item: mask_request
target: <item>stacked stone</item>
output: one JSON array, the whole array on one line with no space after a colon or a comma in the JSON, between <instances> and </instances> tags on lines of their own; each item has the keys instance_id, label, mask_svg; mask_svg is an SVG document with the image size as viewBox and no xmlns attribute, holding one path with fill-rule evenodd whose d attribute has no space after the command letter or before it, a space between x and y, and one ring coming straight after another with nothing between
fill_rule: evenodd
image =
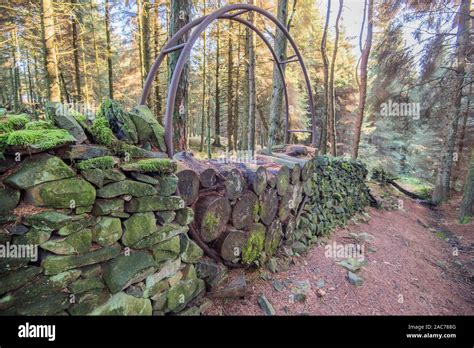
<instances>
[{"instance_id":1,"label":"stacked stone","mask_svg":"<svg viewBox=\"0 0 474 348\"><path fill-rule=\"evenodd\" d=\"M149 158L136 160L114 157L108 147L79 143L32 155L8 156L1 162L0 207L0 314L37 315L69 314L74 315L133 315L196 314L198 309L194 304L205 291L204 281L197 276L195 265L203 255L202 249L188 237L188 225L193 221L194 213L177 193L176 161L164 158ZM19 250L20 246L38 248L38 259L18 258L11 250Z\"/></svg>"},{"instance_id":2,"label":"stacked stone","mask_svg":"<svg viewBox=\"0 0 474 348\"><path fill-rule=\"evenodd\" d=\"M180 160L181 174L179 184L181 194L185 193L187 204L193 207L196 217L194 225L200 243L215 251L218 258L228 265L235 264L258 265L271 260L274 255L289 256L300 254L319 237L326 235L332 229L343 224L356 213L362 211L368 203L368 189L365 182L367 171L361 162L348 159L323 157L292 157L287 155L271 156L258 156L257 164L223 164L216 161L198 161L188 154L180 153L174 158Z\"/></svg>"}]
</instances>

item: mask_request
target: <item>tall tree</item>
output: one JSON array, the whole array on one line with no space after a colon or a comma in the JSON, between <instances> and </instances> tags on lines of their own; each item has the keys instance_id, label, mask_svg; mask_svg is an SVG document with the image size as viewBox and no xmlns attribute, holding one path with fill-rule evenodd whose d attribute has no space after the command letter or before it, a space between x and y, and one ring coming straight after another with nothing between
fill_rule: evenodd
<instances>
[{"instance_id":1,"label":"tall tree","mask_svg":"<svg viewBox=\"0 0 474 348\"><path fill-rule=\"evenodd\" d=\"M42 36L44 55L44 60L46 76L46 80L48 85L48 97L51 102L61 102L61 97L58 73L56 49L55 28L53 14L52 0L41 0L41 16Z\"/></svg>"},{"instance_id":2,"label":"tall tree","mask_svg":"<svg viewBox=\"0 0 474 348\"><path fill-rule=\"evenodd\" d=\"M372 44L373 28L373 12L374 0L365 0L368 1L367 12L367 32L364 49L363 50L360 63L360 69L359 105L355 123L354 136L352 147L351 155L354 160L358 157L359 145L363 120L364 115L367 91L367 70L368 62Z\"/></svg>"},{"instance_id":3,"label":"tall tree","mask_svg":"<svg viewBox=\"0 0 474 348\"><path fill-rule=\"evenodd\" d=\"M204 139L206 119L206 71L207 49L207 34L206 29L203 34L203 52L202 75L202 84L201 107L201 124L200 151L203 152L204 150ZM208 0L203 0L203 14L206 15L206 1Z\"/></svg>"},{"instance_id":4,"label":"tall tree","mask_svg":"<svg viewBox=\"0 0 474 348\"><path fill-rule=\"evenodd\" d=\"M232 30L233 28L232 21L229 21L228 40L228 58L227 67L228 65L227 76L228 83L227 86L227 129L228 147L228 151L232 151L234 148L233 129L234 118L233 117L234 108L233 103L233 72L234 68L233 63L233 57Z\"/></svg>"},{"instance_id":5,"label":"tall tree","mask_svg":"<svg viewBox=\"0 0 474 348\"><path fill-rule=\"evenodd\" d=\"M322 117L321 128L320 140L319 145L319 150L320 154L326 154L327 150L328 119L329 97L329 62L326 49L327 38L329 22L331 4L331 0L328 0L327 5L327 9L324 28L322 37L320 50L323 62L324 86L324 109Z\"/></svg>"},{"instance_id":6,"label":"tall tree","mask_svg":"<svg viewBox=\"0 0 474 348\"><path fill-rule=\"evenodd\" d=\"M457 17L456 15L457 25L456 58L455 79L453 93L451 97L451 107L446 120L443 147L443 154L441 159L434 190L432 196L432 201L437 204L449 198L450 190L451 173L453 165L453 161L458 124L461 113L461 106L463 87L465 83L466 62L468 61L468 53L470 26L470 14L471 0L461 0L460 8Z\"/></svg>"},{"instance_id":7,"label":"tall tree","mask_svg":"<svg viewBox=\"0 0 474 348\"><path fill-rule=\"evenodd\" d=\"M158 55L160 50L160 33L159 10L159 0L155 0L154 6L155 8L155 12L153 17L154 19L153 23L154 27L153 35L154 37L154 42L155 60ZM155 112L155 116L161 124L163 123L162 116L162 104L161 100L160 79L160 73L156 73L154 88L155 98L154 108Z\"/></svg>"},{"instance_id":8,"label":"tall tree","mask_svg":"<svg viewBox=\"0 0 474 348\"><path fill-rule=\"evenodd\" d=\"M106 35L107 57L108 74L109 90L109 98L113 100L114 94L113 79L112 56L111 44L110 31L110 7L109 0L105 0L105 31Z\"/></svg>"},{"instance_id":9,"label":"tall tree","mask_svg":"<svg viewBox=\"0 0 474 348\"><path fill-rule=\"evenodd\" d=\"M188 96L188 86L189 64L186 63L180 79L177 91L173 119L173 127L174 133L173 135L175 148L179 151L183 151L185 149L186 141L186 122L188 110L187 100ZM170 36L172 36L190 21L192 8L192 0L171 0ZM180 52L178 51L169 54L168 66L169 80L173 74ZM187 34L181 38L177 44L183 43L187 40L189 35Z\"/></svg>"},{"instance_id":10,"label":"tall tree","mask_svg":"<svg viewBox=\"0 0 474 348\"><path fill-rule=\"evenodd\" d=\"M283 90L284 88L283 81L280 75L278 67L278 62L274 62L273 67L273 81L272 94L270 108L270 127L268 137L268 149L271 153L272 146L276 143L277 139L281 133L280 128L280 123L283 104ZM280 62L286 60L287 40L283 32L276 27L274 44L275 52ZM277 19L282 23L286 23L287 19L288 0L279 0L277 10ZM285 72L285 63L281 67Z\"/></svg>"},{"instance_id":11,"label":"tall tree","mask_svg":"<svg viewBox=\"0 0 474 348\"><path fill-rule=\"evenodd\" d=\"M74 76L76 90L75 100L79 102L82 100L81 80L81 76L79 59L78 36L78 32L75 13L75 8L76 0L71 0L71 14L70 18L72 30L72 46L73 50L74 70L75 73Z\"/></svg>"},{"instance_id":12,"label":"tall tree","mask_svg":"<svg viewBox=\"0 0 474 348\"><path fill-rule=\"evenodd\" d=\"M328 133L329 151L332 156L337 156L337 144L336 121L336 100L334 83L335 75L335 68L338 49L339 37L339 23L342 12L343 6L343 0L339 0L339 7L336 19L335 26L335 34L334 47L331 62L330 74L329 79L329 97L328 118L327 127Z\"/></svg>"},{"instance_id":13,"label":"tall tree","mask_svg":"<svg viewBox=\"0 0 474 348\"><path fill-rule=\"evenodd\" d=\"M249 101L248 120L249 124L248 133L249 138L248 143L248 150L250 150L253 156L255 151L256 125L256 95L255 72L255 60L254 35L253 31L249 30L248 35L248 77ZM249 19L250 23L254 24L254 13L252 10L249 14ZM250 0L249 4L254 4L254 0Z\"/></svg>"},{"instance_id":14,"label":"tall tree","mask_svg":"<svg viewBox=\"0 0 474 348\"><path fill-rule=\"evenodd\" d=\"M220 72L220 29L219 20L216 23L217 28L216 37L216 58L215 81L215 114L214 112L215 118L215 137L214 144L217 148L221 146L220 137L220 88L219 84ZM220 1L218 1L218 5L220 8Z\"/></svg>"},{"instance_id":15,"label":"tall tree","mask_svg":"<svg viewBox=\"0 0 474 348\"><path fill-rule=\"evenodd\" d=\"M471 154L468 168L468 172L464 188L463 201L462 199L460 210L460 222L464 222L466 218L474 216L474 157L474 150L471 150Z\"/></svg>"}]
</instances>

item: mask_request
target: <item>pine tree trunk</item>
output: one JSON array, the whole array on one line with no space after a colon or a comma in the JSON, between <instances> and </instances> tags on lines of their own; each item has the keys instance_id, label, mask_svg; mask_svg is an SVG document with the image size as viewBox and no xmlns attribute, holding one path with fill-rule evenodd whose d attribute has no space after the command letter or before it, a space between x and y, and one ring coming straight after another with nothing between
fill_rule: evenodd
<instances>
[{"instance_id":1,"label":"pine tree trunk","mask_svg":"<svg viewBox=\"0 0 474 348\"><path fill-rule=\"evenodd\" d=\"M461 203L460 212L460 222L464 222L467 217L472 217L474 214L473 207L474 209L474 150L471 150L471 155L464 190L463 199Z\"/></svg>"},{"instance_id":2,"label":"pine tree trunk","mask_svg":"<svg viewBox=\"0 0 474 348\"><path fill-rule=\"evenodd\" d=\"M207 52L206 54L207 46L207 34L204 30L203 37L203 60L202 83L202 87L201 110L201 123L200 152L204 152L204 145L206 117L206 66ZM203 14L206 15L206 0L203 0Z\"/></svg>"},{"instance_id":3,"label":"pine tree trunk","mask_svg":"<svg viewBox=\"0 0 474 348\"><path fill-rule=\"evenodd\" d=\"M239 115L240 111L239 106L239 100L240 92L239 88L240 80L240 66L241 60L240 56L241 46L241 30L239 25L238 38L237 56L236 75L235 100L234 106L233 121L233 127L234 149L237 151L239 147L238 141L239 121Z\"/></svg>"},{"instance_id":4,"label":"pine tree trunk","mask_svg":"<svg viewBox=\"0 0 474 348\"><path fill-rule=\"evenodd\" d=\"M70 19L71 23L72 31L72 40L73 54L75 78L75 83L76 91L75 99L78 103L83 99L82 96L80 67L79 58L78 37L78 33L75 15L74 16L76 0L71 0L72 15Z\"/></svg>"},{"instance_id":5,"label":"pine tree trunk","mask_svg":"<svg viewBox=\"0 0 474 348\"><path fill-rule=\"evenodd\" d=\"M55 29L53 17L53 9L51 0L42 0L41 5L41 19L43 40L44 60L46 74L46 78L48 85L48 97L51 102L61 102L61 97L58 72L56 52L55 33Z\"/></svg>"},{"instance_id":6,"label":"pine tree trunk","mask_svg":"<svg viewBox=\"0 0 474 348\"><path fill-rule=\"evenodd\" d=\"M249 82L250 77L249 70L249 56L248 54L250 50L250 29L246 27L245 32L245 51L244 55L245 69L245 73L243 91L243 109L244 111L242 116L241 125L242 132L241 133L241 138L242 140L240 149L245 151L249 149L249 142L248 144L249 136L249 128L248 130L249 122L250 99Z\"/></svg>"},{"instance_id":7,"label":"pine tree trunk","mask_svg":"<svg viewBox=\"0 0 474 348\"><path fill-rule=\"evenodd\" d=\"M233 116L233 88L232 90L233 84L233 50L232 39L231 35L233 27L231 20L229 24L228 39L228 66L227 77L228 81L227 90L227 129L228 147L228 151L232 151L234 149L233 128L233 121L234 123Z\"/></svg>"},{"instance_id":8,"label":"pine tree trunk","mask_svg":"<svg viewBox=\"0 0 474 348\"><path fill-rule=\"evenodd\" d=\"M219 20L216 23L217 28L216 47L216 58L215 81L215 114L214 112L215 120L215 136L214 145L217 147L221 146L220 139L220 91L219 87L220 57L220 29ZM219 5L220 8L220 2Z\"/></svg>"},{"instance_id":9,"label":"pine tree trunk","mask_svg":"<svg viewBox=\"0 0 474 348\"><path fill-rule=\"evenodd\" d=\"M248 148L251 152L253 156L255 152L256 140L256 96L255 73L255 60L254 35L253 31L249 31L248 54L249 63L248 67L248 71L249 97L249 134ZM253 25L254 21L254 12L250 12L249 16L249 20ZM251 0L248 2L252 5L255 1Z\"/></svg>"},{"instance_id":10,"label":"pine tree trunk","mask_svg":"<svg viewBox=\"0 0 474 348\"><path fill-rule=\"evenodd\" d=\"M455 74L456 76L453 91L451 109L446 122L443 154L440 162L440 166L438 172L436 184L432 196L432 201L435 205L449 198L450 190L451 173L453 165L453 160L457 131L459 120L461 113L462 90L464 85L466 65L469 42L470 12L470 0L461 0L460 11L457 17L457 66Z\"/></svg>"},{"instance_id":11,"label":"pine tree trunk","mask_svg":"<svg viewBox=\"0 0 474 348\"><path fill-rule=\"evenodd\" d=\"M108 75L109 85L109 99L113 99L114 92L113 83L113 79L112 56L111 46L110 31L110 15L109 0L105 0L105 30L106 34L107 56Z\"/></svg>"},{"instance_id":12,"label":"pine tree trunk","mask_svg":"<svg viewBox=\"0 0 474 348\"><path fill-rule=\"evenodd\" d=\"M343 5L343 0L339 0L339 7L336 19L335 26L335 35L334 48L331 63L331 67L329 79L329 95L328 122L327 127L328 133L329 151L332 156L337 156L337 144L336 121L336 101L334 84L335 72L335 67L337 55L338 48L339 34L339 23L342 11Z\"/></svg>"},{"instance_id":13,"label":"pine tree trunk","mask_svg":"<svg viewBox=\"0 0 474 348\"><path fill-rule=\"evenodd\" d=\"M270 124L268 138L268 149L271 151L273 145L275 145L281 138L281 118L283 107L283 90L284 88L283 81L280 75L277 62L274 62L273 69L273 82L272 95L270 109ZM282 61L286 60L287 39L282 31L276 28L275 39L275 52L279 60ZM277 17L281 23L287 23L287 18L288 0L278 0ZM285 70L285 63L281 66L284 72Z\"/></svg>"},{"instance_id":14,"label":"pine tree trunk","mask_svg":"<svg viewBox=\"0 0 474 348\"><path fill-rule=\"evenodd\" d=\"M362 54L360 66L360 78L359 101L359 105L358 112L356 117L353 144L351 154L353 159L357 159L358 155L361 132L362 127L365 108L367 89L367 69L370 52L372 43L373 25L373 0L368 0L367 30L367 35L364 49Z\"/></svg>"},{"instance_id":15,"label":"pine tree trunk","mask_svg":"<svg viewBox=\"0 0 474 348\"><path fill-rule=\"evenodd\" d=\"M321 127L321 131L319 149L319 154L326 154L327 150L328 121L329 94L329 63L326 50L326 46L330 13L331 4L331 0L328 0L327 5L327 9L325 22L321 44L320 50L322 58L323 63L324 85L324 109L322 117Z\"/></svg>"},{"instance_id":16,"label":"pine tree trunk","mask_svg":"<svg viewBox=\"0 0 474 348\"><path fill-rule=\"evenodd\" d=\"M93 43L94 55L94 62L96 74L97 77L96 80L98 87L98 99L100 100L102 96L102 86L100 76L99 51L98 53L98 50L96 33L93 14L94 8L92 0L90 2L90 15L92 34ZM97 12L97 5L95 5L95 12Z\"/></svg>"},{"instance_id":17,"label":"pine tree trunk","mask_svg":"<svg viewBox=\"0 0 474 348\"><path fill-rule=\"evenodd\" d=\"M154 87L155 93L155 116L160 123L163 124L162 107L161 95L160 86L160 75L161 74L157 73L155 79L155 83ZM159 38L160 32L160 24L158 19L159 17L159 0L155 0L154 7L155 5L154 24L154 40L155 60L160 52L160 42Z\"/></svg>"},{"instance_id":18,"label":"pine tree trunk","mask_svg":"<svg viewBox=\"0 0 474 348\"><path fill-rule=\"evenodd\" d=\"M173 141L176 151L184 151L186 144L186 122L188 110L188 87L189 83L188 79L189 71L189 63L186 63L180 78L177 90L173 118ZM172 36L180 29L188 23L189 23L192 9L192 0L171 0L170 36ZM175 51L168 55L169 59L168 62L169 80L170 80L175 69L177 61L179 57L180 51ZM177 44L183 43L188 40L189 33L181 38Z\"/></svg>"}]
</instances>

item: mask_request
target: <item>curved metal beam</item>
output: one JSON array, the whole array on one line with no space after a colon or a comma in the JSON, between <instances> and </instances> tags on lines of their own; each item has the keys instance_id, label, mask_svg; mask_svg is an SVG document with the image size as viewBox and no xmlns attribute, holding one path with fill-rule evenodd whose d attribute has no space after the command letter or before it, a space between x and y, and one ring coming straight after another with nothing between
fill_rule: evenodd
<instances>
[{"instance_id":1,"label":"curved metal beam","mask_svg":"<svg viewBox=\"0 0 474 348\"><path fill-rule=\"evenodd\" d=\"M158 69L166 54L176 49L183 49L179 57L169 85L165 117L165 140L167 147L168 153L171 157L173 153L173 146L172 141L173 137L172 120L176 93L180 77L185 65L189 58L192 47L200 35L207 27L210 23L216 19L226 19L235 20L245 25L257 33L269 48L274 58L283 80L286 105L285 132L285 140L288 134L288 123L289 111L288 98L284 76L281 66L283 62L279 62L278 58L268 41L258 29L249 22L236 16L239 14L228 14L226 13L237 10L241 10L239 15L243 12L254 11L263 15L275 23L288 39L302 68L306 84L308 95L308 100L312 121L312 143L315 147L315 116L310 81L304 63L294 41L291 37L286 29L276 18L266 11L252 5L245 4L227 5L209 15L197 19L189 23L179 30L166 44L152 66L146 80L143 92L140 100L140 104L145 104L153 81ZM184 44L178 45L177 44L183 35L196 26L198 26L192 33L188 40Z\"/></svg>"}]
</instances>

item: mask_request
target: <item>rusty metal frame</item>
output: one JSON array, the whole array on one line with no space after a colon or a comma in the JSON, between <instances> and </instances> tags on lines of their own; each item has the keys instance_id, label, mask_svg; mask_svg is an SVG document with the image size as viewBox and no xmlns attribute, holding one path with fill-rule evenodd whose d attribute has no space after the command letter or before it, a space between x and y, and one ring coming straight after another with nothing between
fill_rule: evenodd
<instances>
[{"instance_id":1,"label":"rusty metal frame","mask_svg":"<svg viewBox=\"0 0 474 348\"><path fill-rule=\"evenodd\" d=\"M301 55L294 41L283 24L268 12L258 7L247 4L236 4L223 7L208 15L196 19L186 25L177 32L163 47L151 68L146 79L139 103L141 105L145 104L154 80L160 66L166 55L177 50L181 51L174 70L169 84L164 121L165 135L165 141L170 158L173 154L173 127L172 122L175 100L178 86L181 75L186 63L189 59L191 50L193 46L201 34L214 20L223 19L234 20L246 26L256 33L268 47L276 64L283 82L285 102L285 137L284 142L288 144L288 137L290 133L303 132L308 132L312 134L312 145L316 147L315 113L312 94L311 87L308 74ZM289 109L288 96L284 73L281 66L288 63L299 61L305 80L312 123L312 130L289 130ZM251 23L237 16L252 11L262 15L271 20L285 35L296 54L284 61L279 60L272 46L262 33ZM179 40L189 31L195 28L186 42L178 44ZM228 13L233 11L238 11L234 13Z\"/></svg>"}]
</instances>

